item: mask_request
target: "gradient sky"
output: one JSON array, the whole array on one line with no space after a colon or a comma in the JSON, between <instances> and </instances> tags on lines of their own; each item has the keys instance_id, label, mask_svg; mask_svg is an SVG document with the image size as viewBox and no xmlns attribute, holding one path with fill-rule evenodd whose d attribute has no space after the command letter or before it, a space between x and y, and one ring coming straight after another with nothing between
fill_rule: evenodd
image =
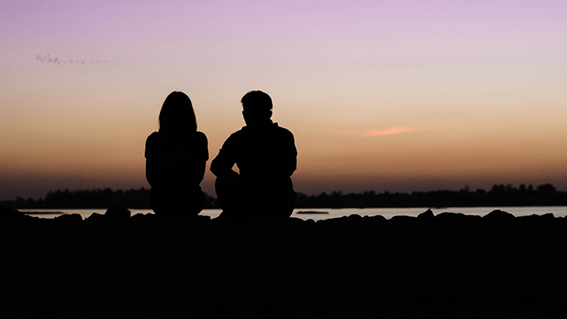
<instances>
[{"instance_id":1,"label":"gradient sky","mask_svg":"<svg viewBox=\"0 0 567 319\"><path fill-rule=\"evenodd\" d=\"M108 1L0 1L0 199L43 197L50 189L133 188L146 187L144 149L145 138L158 128L157 115L166 96L173 90L183 91L192 98L200 130L208 135L210 158L214 158L226 137L244 125L239 100L246 92L257 88L270 94L274 102L274 121L294 132L298 151L298 169L293 177L296 190L309 194L339 190L344 192L458 189L467 186L488 189L494 184L534 184L553 183L558 189L567 190L567 1L493 1L426 0L390 1ZM214 175L207 171L202 188L213 195Z\"/></svg>"}]
</instances>

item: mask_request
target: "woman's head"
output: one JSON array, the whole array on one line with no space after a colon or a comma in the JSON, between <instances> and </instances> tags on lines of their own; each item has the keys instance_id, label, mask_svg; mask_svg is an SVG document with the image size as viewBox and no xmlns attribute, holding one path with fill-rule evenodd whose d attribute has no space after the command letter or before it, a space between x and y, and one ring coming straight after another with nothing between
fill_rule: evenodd
<instances>
[{"instance_id":1,"label":"woman's head","mask_svg":"<svg viewBox=\"0 0 567 319\"><path fill-rule=\"evenodd\" d=\"M196 118L190 98L182 92L174 91L168 95L164 102L159 115L160 132L191 132L197 130L197 125Z\"/></svg>"}]
</instances>

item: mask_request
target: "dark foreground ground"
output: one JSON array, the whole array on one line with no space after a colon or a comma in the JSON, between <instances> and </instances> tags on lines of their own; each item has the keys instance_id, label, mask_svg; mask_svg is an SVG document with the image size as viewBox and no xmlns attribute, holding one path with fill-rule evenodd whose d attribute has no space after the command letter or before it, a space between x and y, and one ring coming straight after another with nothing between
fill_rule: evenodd
<instances>
[{"instance_id":1,"label":"dark foreground ground","mask_svg":"<svg viewBox=\"0 0 567 319\"><path fill-rule=\"evenodd\" d=\"M1 283L0 318L102 317L209 318L515 318L565 318L567 314L567 286L566 259L567 219L547 215L516 218L504 212L493 212L485 217L426 213L417 218L395 217L390 220L356 216L317 222L292 219L284 223L219 223L207 220L167 222L158 220L152 215L128 217L120 212L82 220L78 217L68 217L50 221L26 218L9 213L5 211L0 220Z\"/></svg>"}]
</instances>

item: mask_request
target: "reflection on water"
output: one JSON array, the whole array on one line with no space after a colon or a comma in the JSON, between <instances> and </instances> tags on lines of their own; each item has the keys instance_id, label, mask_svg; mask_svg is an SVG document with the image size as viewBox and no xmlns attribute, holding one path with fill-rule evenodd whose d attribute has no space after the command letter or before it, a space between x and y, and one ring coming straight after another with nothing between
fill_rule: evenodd
<instances>
[{"instance_id":1,"label":"reflection on water","mask_svg":"<svg viewBox=\"0 0 567 319\"><path fill-rule=\"evenodd\" d=\"M309 219L318 220L334 218L356 214L362 216L370 216L381 215L388 219L396 215L417 216L429 208L349 208L339 209L321 208L317 209L309 208L310 209L303 208L301 209L295 209L292 216L306 220ZM431 209L435 215L444 212L451 212L483 216L497 209L505 211L517 216L522 216L535 214L540 215L551 213L556 217L565 217L567 214L567 206L535 206L533 207L471 207L435 208ZM67 214L80 214L84 219L89 217L93 213L105 214L106 209L47 209L23 210L21 211L31 216L42 218L53 218L58 216L62 213ZM223 211L219 209L205 209L199 214L209 216L214 219ZM130 209L132 215L154 213L149 209ZM328 214L296 214L300 211L307 211L328 212Z\"/></svg>"}]
</instances>

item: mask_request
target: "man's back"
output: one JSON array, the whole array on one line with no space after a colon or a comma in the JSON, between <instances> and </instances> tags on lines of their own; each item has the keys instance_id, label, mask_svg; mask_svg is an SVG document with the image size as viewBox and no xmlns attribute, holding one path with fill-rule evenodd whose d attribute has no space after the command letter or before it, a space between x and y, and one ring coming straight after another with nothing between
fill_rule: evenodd
<instances>
[{"instance_id":1,"label":"man's back","mask_svg":"<svg viewBox=\"0 0 567 319\"><path fill-rule=\"evenodd\" d=\"M218 165L224 168L231 167L235 164L239 167L241 177L246 180L253 180L257 181L269 179L277 179L275 180L287 179L292 175L296 168L296 159L297 153L294 142L294 136L289 130L280 127L276 123L268 125L253 127L246 126L231 135L224 144L218 155L211 165L211 169L214 173Z\"/></svg>"},{"instance_id":2,"label":"man's back","mask_svg":"<svg viewBox=\"0 0 567 319\"><path fill-rule=\"evenodd\" d=\"M222 217L238 219L242 218L263 219L280 219L289 217L293 211L296 195L293 189L291 177L296 168L297 156L293 135L289 130L280 127L271 121L272 111L272 100L266 93L259 91L250 91L242 99L244 121L248 124L240 130L234 133L226 140L218 154L211 164L211 171L217 176L216 185L217 195L223 209ZM239 169L239 174L232 169L235 163Z\"/></svg>"}]
</instances>

